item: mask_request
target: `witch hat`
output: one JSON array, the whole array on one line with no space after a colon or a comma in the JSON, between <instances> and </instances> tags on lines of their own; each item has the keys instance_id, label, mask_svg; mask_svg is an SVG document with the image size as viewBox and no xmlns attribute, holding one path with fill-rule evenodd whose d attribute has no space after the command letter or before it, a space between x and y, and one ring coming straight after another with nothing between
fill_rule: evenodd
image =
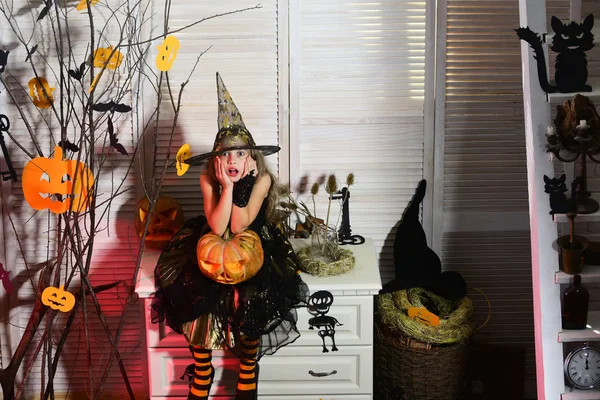
<instances>
[{"instance_id":1,"label":"witch hat","mask_svg":"<svg viewBox=\"0 0 600 400\"><path fill-rule=\"evenodd\" d=\"M467 289L466 283L460 274L450 271L442 272L441 260L434 251L428 247L425 233L419 220L419 209L426 192L426 180L421 180L411 202L405 211L404 217L395 234L393 254L395 271L395 279L384 285L380 294L416 287L422 287L448 299L456 300L465 296Z\"/></svg>"},{"instance_id":2,"label":"witch hat","mask_svg":"<svg viewBox=\"0 0 600 400\"><path fill-rule=\"evenodd\" d=\"M281 147L272 145L265 145L257 146L252 136L244 124L241 114L224 84L219 73L217 71L216 76L218 99L218 117L217 121L219 130L216 136L212 151L185 159L185 163L191 165L199 165L212 156L218 155L226 151L246 149L247 150L259 150L266 156L278 152Z\"/></svg>"}]
</instances>

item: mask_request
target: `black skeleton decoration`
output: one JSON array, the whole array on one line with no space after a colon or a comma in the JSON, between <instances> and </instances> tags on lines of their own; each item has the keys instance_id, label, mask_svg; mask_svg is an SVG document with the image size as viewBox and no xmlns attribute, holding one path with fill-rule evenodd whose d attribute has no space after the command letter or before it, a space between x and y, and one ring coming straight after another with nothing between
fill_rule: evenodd
<instances>
[{"instance_id":1,"label":"black skeleton decoration","mask_svg":"<svg viewBox=\"0 0 600 400\"><path fill-rule=\"evenodd\" d=\"M323 353L329 352L325 343L325 337L330 337L332 342L331 351L337 351L338 349L335 343L335 327L343 325L336 318L324 315L329 312L334 299L333 295L329 291L321 290L312 294L309 299L307 308L309 313L316 316L309 319L310 330L313 330L315 327L319 329L318 333L323 342Z\"/></svg>"},{"instance_id":2,"label":"black skeleton decoration","mask_svg":"<svg viewBox=\"0 0 600 400\"><path fill-rule=\"evenodd\" d=\"M333 194L332 199L341 199L343 203L342 210L342 222L340 228L338 232L338 243L341 245L349 244L356 245L361 244L365 242L365 238L360 235L352 235L350 226L349 217L349 206L350 192L346 186L339 191Z\"/></svg>"},{"instance_id":3,"label":"black skeleton decoration","mask_svg":"<svg viewBox=\"0 0 600 400\"><path fill-rule=\"evenodd\" d=\"M180 378L180 380L184 380L186 375L189 382L189 386L191 389L193 379L194 377L195 364L193 362L192 364L188 365Z\"/></svg>"}]
</instances>

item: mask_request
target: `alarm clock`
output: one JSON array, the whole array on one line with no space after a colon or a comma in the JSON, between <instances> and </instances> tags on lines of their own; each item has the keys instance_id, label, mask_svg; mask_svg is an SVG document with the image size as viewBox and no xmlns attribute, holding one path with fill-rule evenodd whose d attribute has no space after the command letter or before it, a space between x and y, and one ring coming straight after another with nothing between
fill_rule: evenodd
<instances>
[{"instance_id":1,"label":"alarm clock","mask_svg":"<svg viewBox=\"0 0 600 400\"><path fill-rule=\"evenodd\" d=\"M564 370L567 381L572 387L579 389L594 389L600 382L600 350L585 343L585 344L571 351L567 356L564 363Z\"/></svg>"}]
</instances>

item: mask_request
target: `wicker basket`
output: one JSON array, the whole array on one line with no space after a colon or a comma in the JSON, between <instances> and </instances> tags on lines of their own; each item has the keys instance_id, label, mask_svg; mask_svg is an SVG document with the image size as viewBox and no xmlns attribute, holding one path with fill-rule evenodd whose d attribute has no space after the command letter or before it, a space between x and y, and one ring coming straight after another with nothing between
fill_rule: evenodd
<instances>
[{"instance_id":1,"label":"wicker basket","mask_svg":"<svg viewBox=\"0 0 600 400\"><path fill-rule=\"evenodd\" d=\"M384 325L377 321L375 325L375 344L376 386L375 391L377 399L386 400L457 400L465 383L466 370L471 348L465 343L461 343L445 346L438 346L425 343L391 333Z\"/></svg>"}]
</instances>

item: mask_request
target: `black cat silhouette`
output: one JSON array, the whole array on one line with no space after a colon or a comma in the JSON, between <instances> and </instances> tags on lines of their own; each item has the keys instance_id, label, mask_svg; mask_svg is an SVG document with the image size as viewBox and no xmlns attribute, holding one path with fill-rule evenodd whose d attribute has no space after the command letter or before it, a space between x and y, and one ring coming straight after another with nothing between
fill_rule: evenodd
<instances>
[{"instance_id":1,"label":"black cat silhouette","mask_svg":"<svg viewBox=\"0 0 600 400\"><path fill-rule=\"evenodd\" d=\"M548 80L546 69L545 57L540 37L527 27L515 29L519 38L525 41L532 47L537 64L538 76L541 88L548 93L553 93L558 91L562 93L583 92L592 92L591 86L586 84L588 76L586 52L594 47L592 30L594 23L593 15L589 14L582 23L571 22L565 25L558 17L552 16L551 25L555 33L550 49L557 53L555 79L556 86L552 86Z\"/></svg>"},{"instance_id":2,"label":"black cat silhouette","mask_svg":"<svg viewBox=\"0 0 600 400\"><path fill-rule=\"evenodd\" d=\"M568 213L577 211L576 196L576 188L582 183L583 179L581 176L574 179L571 185L571 198L567 200L565 193L568 189L565 183L566 177L564 173L558 178L550 178L544 174L545 187L544 188L545 192L549 194L550 206L551 210L550 215Z\"/></svg>"}]
</instances>

